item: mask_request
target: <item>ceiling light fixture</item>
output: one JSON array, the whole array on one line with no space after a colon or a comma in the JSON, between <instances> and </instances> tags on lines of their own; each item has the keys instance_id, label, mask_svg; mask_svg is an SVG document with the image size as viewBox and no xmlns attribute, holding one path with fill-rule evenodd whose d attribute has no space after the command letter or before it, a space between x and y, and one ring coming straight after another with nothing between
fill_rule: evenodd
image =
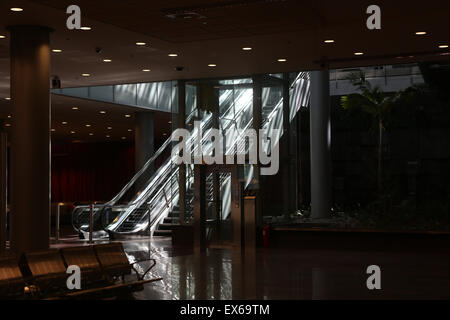
<instances>
[{"instance_id":1,"label":"ceiling light fixture","mask_svg":"<svg viewBox=\"0 0 450 320\"><path fill-rule=\"evenodd\" d=\"M88 73L87 73L80 74L84 77L90 77L90 74Z\"/></svg>"},{"instance_id":2,"label":"ceiling light fixture","mask_svg":"<svg viewBox=\"0 0 450 320\"><path fill-rule=\"evenodd\" d=\"M90 137L91 136L95 135L93 133L89 133Z\"/></svg>"},{"instance_id":3,"label":"ceiling light fixture","mask_svg":"<svg viewBox=\"0 0 450 320\"><path fill-rule=\"evenodd\" d=\"M87 26L82 26L84 27L79 28L84 31L88 31L92 30L92 28Z\"/></svg>"},{"instance_id":4,"label":"ceiling light fixture","mask_svg":"<svg viewBox=\"0 0 450 320\"><path fill-rule=\"evenodd\" d=\"M443 49L448 48L449 48L449 45L439 45L439 48Z\"/></svg>"},{"instance_id":5,"label":"ceiling light fixture","mask_svg":"<svg viewBox=\"0 0 450 320\"><path fill-rule=\"evenodd\" d=\"M112 127L107 127L108 130L112 130Z\"/></svg>"},{"instance_id":6,"label":"ceiling light fixture","mask_svg":"<svg viewBox=\"0 0 450 320\"><path fill-rule=\"evenodd\" d=\"M22 12L23 10L23 8L18 7L17 7L10 8L11 11L16 12Z\"/></svg>"},{"instance_id":7,"label":"ceiling light fixture","mask_svg":"<svg viewBox=\"0 0 450 320\"><path fill-rule=\"evenodd\" d=\"M63 121L62 123L63 125L67 125L69 123L67 121Z\"/></svg>"},{"instance_id":8,"label":"ceiling light fixture","mask_svg":"<svg viewBox=\"0 0 450 320\"><path fill-rule=\"evenodd\" d=\"M127 138L125 137L121 137L122 140L125 140Z\"/></svg>"},{"instance_id":9,"label":"ceiling light fixture","mask_svg":"<svg viewBox=\"0 0 450 320\"><path fill-rule=\"evenodd\" d=\"M276 61L281 62L285 62L288 60L284 58L281 58Z\"/></svg>"},{"instance_id":10,"label":"ceiling light fixture","mask_svg":"<svg viewBox=\"0 0 450 320\"><path fill-rule=\"evenodd\" d=\"M103 59L103 62L110 63L108 62L112 62L112 60L110 59Z\"/></svg>"},{"instance_id":11,"label":"ceiling light fixture","mask_svg":"<svg viewBox=\"0 0 450 320\"><path fill-rule=\"evenodd\" d=\"M0 39L5 39L6 37L4 35L0 35Z\"/></svg>"},{"instance_id":12,"label":"ceiling light fixture","mask_svg":"<svg viewBox=\"0 0 450 320\"><path fill-rule=\"evenodd\" d=\"M132 132L133 130L132 129L128 129L128 132Z\"/></svg>"},{"instance_id":13,"label":"ceiling light fixture","mask_svg":"<svg viewBox=\"0 0 450 320\"><path fill-rule=\"evenodd\" d=\"M110 138L110 135L106 135L106 138Z\"/></svg>"},{"instance_id":14,"label":"ceiling light fixture","mask_svg":"<svg viewBox=\"0 0 450 320\"><path fill-rule=\"evenodd\" d=\"M324 40L324 43L331 44L329 43L333 43L336 41L332 39L326 39L328 40Z\"/></svg>"},{"instance_id":15,"label":"ceiling light fixture","mask_svg":"<svg viewBox=\"0 0 450 320\"><path fill-rule=\"evenodd\" d=\"M91 125L89 124L84 125L87 127L91 127Z\"/></svg>"},{"instance_id":16,"label":"ceiling light fixture","mask_svg":"<svg viewBox=\"0 0 450 320\"><path fill-rule=\"evenodd\" d=\"M6 97L5 100L11 100L11 98L10 97Z\"/></svg>"},{"instance_id":17,"label":"ceiling light fixture","mask_svg":"<svg viewBox=\"0 0 450 320\"><path fill-rule=\"evenodd\" d=\"M214 64L208 64L208 67L215 67L218 65Z\"/></svg>"},{"instance_id":18,"label":"ceiling light fixture","mask_svg":"<svg viewBox=\"0 0 450 320\"><path fill-rule=\"evenodd\" d=\"M52 128L51 131L51 132L55 132L56 130Z\"/></svg>"},{"instance_id":19,"label":"ceiling light fixture","mask_svg":"<svg viewBox=\"0 0 450 320\"><path fill-rule=\"evenodd\" d=\"M136 42L136 45L139 46L144 46L147 44L144 42Z\"/></svg>"},{"instance_id":20,"label":"ceiling light fixture","mask_svg":"<svg viewBox=\"0 0 450 320\"><path fill-rule=\"evenodd\" d=\"M77 132L73 131L70 131L71 134L75 134Z\"/></svg>"},{"instance_id":21,"label":"ceiling light fixture","mask_svg":"<svg viewBox=\"0 0 450 320\"><path fill-rule=\"evenodd\" d=\"M60 49L52 49L52 52L55 53L60 53L63 51Z\"/></svg>"},{"instance_id":22,"label":"ceiling light fixture","mask_svg":"<svg viewBox=\"0 0 450 320\"><path fill-rule=\"evenodd\" d=\"M357 56L361 56L365 54L362 52L355 52L354 55Z\"/></svg>"},{"instance_id":23,"label":"ceiling light fixture","mask_svg":"<svg viewBox=\"0 0 450 320\"><path fill-rule=\"evenodd\" d=\"M175 53L171 53L167 56L172 57L176 57L179 55Z\"/></svg>"},{"instance_id":24,"label":"ceiling light fixture","mask_svg":"<svg viewBox=\"0 0 450 320\"><path fill-rule=\"evenodd\" d=\"M11 127L11 124L7 123L6 122L5 127Z\"/></svg>"},{"instance_id":25,"label":"ceiling light fixture","mask_svg":"<svg viewBox=\"0 0 450 320\"><path fill-rule=\"evenodd\" d=\"M125 116L126 118L130 118L132 116L130 114L126 114Z\"/></svg>"},{"instance_id":26,"label":"ceiling light fixture","mask_svg":"<svg viewBox=\"0 0 450 320\"><path fill-rule=\"evenodd\" d=\"M73 109L71 110L78 110L79 108L75 106L71 108Z\"/></svg>"},{"instance_id":27,"label":"ceiling light fixture","mask_svg":"<svg viewBox=\"0 0 450 320\"><path fill-rule=\"evenodd\" d=\"M106 114L106 111L102 110L98 113L102 114Z\"/></svg>"},{"instance_id":28,"label":"ceiling light fixture","mask_svg":"<svg viewBox=\"0 0 450 320\"><path fill-rule=\"evenodd\" d=\"M425 35L428 33L424 31L420 31L415 33L417 35Z\"/></svg>"},{"instance_id":29,"label":"ceiling light fixture","mask_svg":"<svg viewBox=\"0 0 450 320\"><path fill-rule=\"evenodd\" d=\"M142 69L143 72L150 72L150 69Z\"/></svg>"},{"instance_id":30,"label":"ceiling light fixture","mask_svg":"<svg viewBox=\"0 0 450 320\"><path fill-rule=\"evenodd\" d=\"M250 47L243 47L242 50L246 51L250 51L253 49Z\"/></svg>"}]
</instances>

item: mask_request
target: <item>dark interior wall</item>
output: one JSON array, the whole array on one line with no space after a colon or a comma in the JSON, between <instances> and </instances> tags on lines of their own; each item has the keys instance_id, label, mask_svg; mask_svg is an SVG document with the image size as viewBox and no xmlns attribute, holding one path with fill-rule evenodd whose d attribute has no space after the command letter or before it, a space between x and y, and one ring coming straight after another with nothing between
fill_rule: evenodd
<instances>
[{"instance_id":1,"label":"dark interior wall","mask_svg":"<svg viewBox=\"0 0 450 320\"><path fill-rule=\"evenodd\" d=\"M75 202L98 201L108 201L127 183L134 173L134 147L133 143L125 142L110 142L106 143L84 143L52 144L52 202Z\"/></svg>"}]
</instances>

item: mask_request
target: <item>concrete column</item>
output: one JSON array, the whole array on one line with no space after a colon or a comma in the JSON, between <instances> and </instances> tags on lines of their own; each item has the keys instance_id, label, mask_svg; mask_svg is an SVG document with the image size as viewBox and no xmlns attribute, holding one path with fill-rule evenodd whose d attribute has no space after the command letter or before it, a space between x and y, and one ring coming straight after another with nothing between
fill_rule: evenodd
<instances>
[{"instance_id":1,"label":"concrete column","mask_svg":"<svg viewBox=\"0 0 450 320\"><path fill-rule=\"evenodd\" d=\"M0 256L6 252L7 228L6 229L7 219L7 143L8 141L6 132L0 132ZM0 121L0 125L3 125L3 121Z\"/></svg>"},{"instance_id":2,"label":"concrete column","mask_svg":"<svg viewBox=\"0 0 450 320\"><path fill-rule=\"evenodd\" d=\"M262 121L262 75L254 75L252 78L253 83L252 87L253 91L253 108L252 112L253 120L253 129L257 132L258 142L259 140L259 130L261 129ZM256 231L257 235L262 233L263 216L263 212L262 197L264 185L263 185L260 173L260 169L259 164L254 166L253 178L252 183L259 189L256 204ZM256 147L259 155L259 143L257 143Z\"/></svg>"},{"instance_id":3,"label":"concrete column","mask_svg":"<svg viewBox=\"0 0 450 320\"><path fill-rule=\"evenodd\" d=\"M283 177L283 213L287 219L292 212L293 214L290 202L291 202L292 187L290 182L292 174L290 164L291 160L290 153L291 134L290 121L289 94L289 74L284 72L282 85L283 89L283 135L282 139L283 145L281 149L282 151L282 167L281 169Z\"/></svg>"},{"instance_id":4,"label":"concrete column","mask_svg":"<svg viewBox=\"0 0 450 320\"><path fill-rule=\"evenodd\" d=\"M135 158L136 172L140 169L154 153L154 114L151 112L136 112L135 117L136 117L135 128ZM149 170L154 172L154 166Z\"/></svg>"},{"instance_id":5,"label":"concrete column","mask_svg":"<svg viewBox=\"0 0 450 320\"><path fill-rule=\"evenodd\" d=\"M14 26L9 28L11 36L10 44L11 70L11 93L13 108L13 121L11 141L11 209L12 213L11 230L11 247L18 254L24 251L47 249L49 245L49 224L51 188L50 173L50 158L51 148L50 127L51 123L50 100L50 59L49 28L38 26Z\"/></svg>"},{"instance_id":6,"label":"concrete column","mask_svg":"<svg viewBox=\"0 0 450 320\"><path fill-rule=\"evenodd\" d=\"M179 167L179 216L180 224L185 224L186 210L186 168L187 164L180 164ZM186 83L183 79L178 82L178 105L177 128L183 129L186 127ZM177 142L174 142L174 146Z\"/></svg>"},{"instance_id":7,"label":"concrete column","mask_svg":"<svg viewBox=\"0 0 450 320\"><path fill-rule=\"evenodd\" d=\"M331 159L330 155L331 139L330 115L329 82L329 73L327 69L323 71L313 71L311 74L311 95L310 118L311 157L311 195L312 219L326 218L330 216L331 208Z\"/></svg>"}]
</instances>

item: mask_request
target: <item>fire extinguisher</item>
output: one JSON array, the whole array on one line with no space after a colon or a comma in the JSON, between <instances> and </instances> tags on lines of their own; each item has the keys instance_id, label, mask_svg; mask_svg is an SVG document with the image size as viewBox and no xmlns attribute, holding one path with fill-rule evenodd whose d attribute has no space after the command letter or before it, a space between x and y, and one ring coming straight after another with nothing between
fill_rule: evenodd
<instances>
[{"instance_id":1,"label":"fire extinguisher","mask_svg":"<svg viewBox=\"0 0 450 320\"><path fill-rule=\"evenodd\" d=\"M269 245L269 231L270 229L268 225L265 225L263 228L263 245L264 247L268 247Z\"/></svg>"}]
</instances>

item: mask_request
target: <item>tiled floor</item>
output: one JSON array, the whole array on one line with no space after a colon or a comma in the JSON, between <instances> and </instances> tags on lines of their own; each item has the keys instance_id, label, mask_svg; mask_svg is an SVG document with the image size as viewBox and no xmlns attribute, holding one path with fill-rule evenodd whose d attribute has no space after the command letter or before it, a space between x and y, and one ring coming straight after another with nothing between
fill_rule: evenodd
<instances>
[{"instance_id":1,"label":"tiled floor","mask_svg":"<svg viewBox=\"0 0 450 320\"><path fill-rule=\"evenodd\" d=\"M209 249L201 254L186 250L176 250L171 245L170 240L151 240L132 240L123 243L130 260L141 259L147 257L154 258L159 262L148 277L164 277L163 281L147 285L144 290L135 294L135 299L360 299L450 299L450 255L442 252L423 252L419 253L405 252L373 252L351 251L261 249L243 254L231 249ZM381 269L381 279L382 289L378 291L367 290L366 282L368 277L366 270L369 265L378 265ZM141 264L142 269L147 265Z\"/></svg>"}]
</instances>

